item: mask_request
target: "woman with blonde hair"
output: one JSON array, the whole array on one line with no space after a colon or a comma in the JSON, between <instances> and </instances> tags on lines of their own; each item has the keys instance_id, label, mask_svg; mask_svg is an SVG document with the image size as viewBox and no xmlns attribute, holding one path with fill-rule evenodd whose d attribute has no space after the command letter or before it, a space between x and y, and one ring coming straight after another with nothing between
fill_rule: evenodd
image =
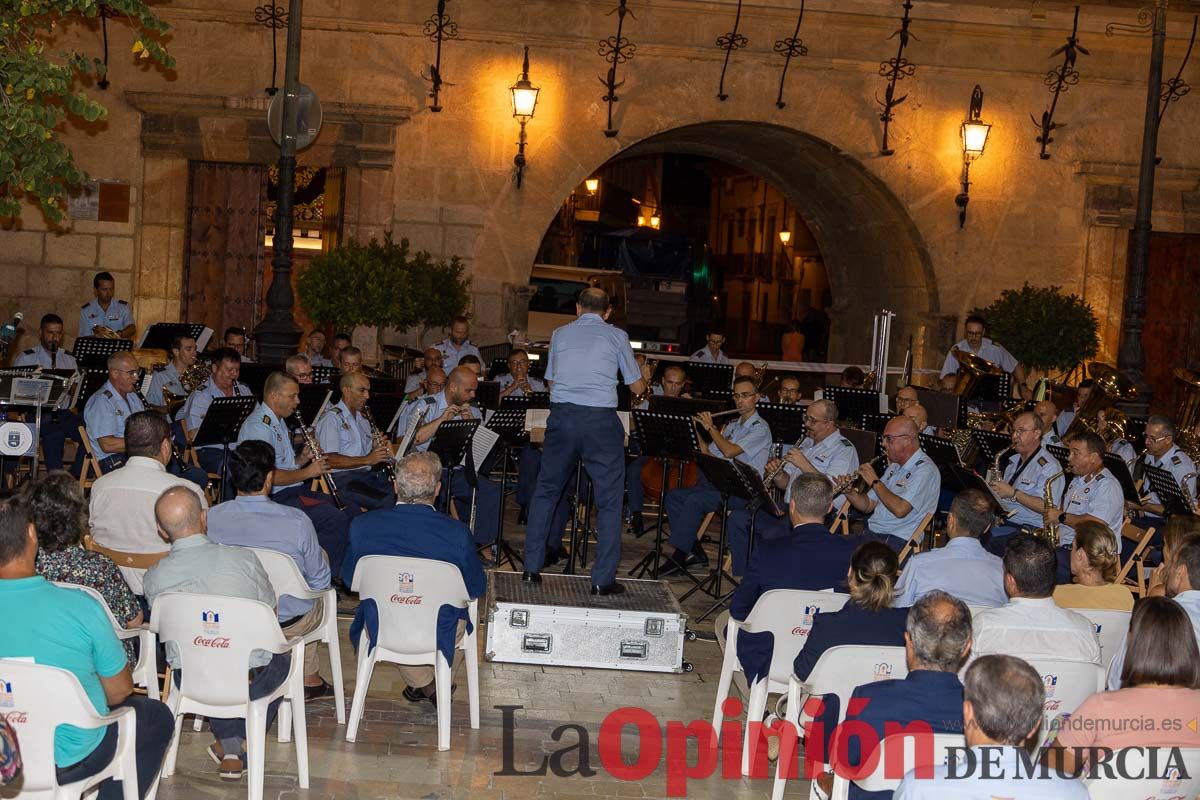
<instances>
[{"instance_id":1,"label":"woman with blonde hair","mask_svg":"<svg viewBox=\"0 0 1200 800\"><path fill-rule=\"evenodd\" d=\"M1076 536L1071 550L1070 567L1074 582L1057 586L1052 597L1056 604L1064 608L1101 609L1132 611L1134 602L1130 588L1114 582L1120 569L1120 551L1114 534L1106 525L1095 521L1085 521L1075 527Z\"/></svg>"}]
</instances>

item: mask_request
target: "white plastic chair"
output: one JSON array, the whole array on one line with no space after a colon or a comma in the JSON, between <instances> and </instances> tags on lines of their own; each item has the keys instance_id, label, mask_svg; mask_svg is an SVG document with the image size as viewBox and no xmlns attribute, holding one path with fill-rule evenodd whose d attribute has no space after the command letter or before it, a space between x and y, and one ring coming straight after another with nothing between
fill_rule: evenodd
<instances>
[{"instance_id":1,"label":"white plastic chair","mask_svg":"<svg viewBox=\"0 0 1200 800\"><path fill-rule=\"evenodd\" d=\"M1192 798L1200 795L1200 748L1181 748L1179 752L1188 778L1184 780L1173 767L1165 778L1144 778L1140 779L1124 778L1117 775L1083 781L1092 800L1127 800L1134 798L1149 800L1176 800L1180 798ZM1128 773L1135 774L1150 771L1150 764L1154 764L1154 770L1162 770L1169 761L1165 749L1153 754L1147 750L1136 749L1125 755Z\"/></svg>"},{"instance_id":2,"label":"white plastic chair","mask_svg":"<svg viewBox=\"0 0 1200 800\"><path fill-rule=\"evenodd\" d=\"M363 631L358 644L356 682L346 740L355 742L375 664L380 661L409 665L434 665L437 708L438 750L449 750L452 665L437 648L437 629L439 609L445 605L468 610L470 629L456 647L463 650L468 688L470 728L479 729L479 704L477 638L478 624L477 602L469 597L458 568L446 562L416 558L374 555L361 558L356 567L351 588L360 595L361 601L374 600L378 611L378 634L375 647L371 648L367 632Z\"/></svg>"},{"instance_id":3,"label":"white plastic chair","mask_svg":"<svg viewBox=\"0 0 1200 800\"><path fill-rule=\"evenodd\" d=\"M806 641L815 614L839 611L849 599L849 595L817 591L779 589L768 591L759 597L746 620L739 622L730 617L726 627L726 644L713 715L713 727L719 740L723 717L723 704L729 695L734 671L742 671L737 655L738 631L749 633L770 632L775 640L767 677L761 677L750 685L750 695L743 741L742 775L750 775L760 737L751 735L751 722L762 721L768 694L786 692L794 660Z\"/></svg>"},{"instance_id":4,"label":"white plastic chair","mask_svg":"<svg viewBox=\"0 0 1200 800\"><path fill-rule=\"evenodd\" d=\"M299 787L309 787L309 776L303 671L304 639L283 637L274 609L262 602L241 598L185 593L165 593L154 600L150 625L163 642L175 642L182 664L180 686L169 691L168 704L175 718L174 732L163 770L165 776L174 774L183 716L189 712L217 718L244 718L246 722L250 800L262 800L265 769L266 718L269 704L279 697L291 707L291 732L294 733ZM251 654L255 649L277 654L291 652L290 671L281 685L260 699L250 700L247 676ZM285 717L280 710L280 740L286 742Z\"/></svg>"},{"instance_id":5,"label":"white plastic chair","mask_svg":"<svg viewBox=\"0 0 1200 800\"><path fill-rule=\"evenodd\" d=\"M1128 631L1131 619L1131 612L1106 609L1071 609L1087 618L1091 621L1098 637L1101 651L1101 665L1106 668L1118 650Z\"/></svg>"},{"instance_id":6,"label":"white plastic chair","mask_svg":"<svg viewBox=\"0 0 1200 800\"><path fill-rule=\"evenodd\" d=\"M807 682L801 682L794 674L789 678L787 707L785 721L795 727L798 738L810 716L801 712L804 694L813 696L836 695L839 701L838 724L845 720L851 695L858 686L885 679L903 679L908 675L905 647L894 646L842 645L831 648L821 655L810 674ZM771 800L782 800L786 782L787 769L795 754L789 751L791 742L788 738L782 738Z\"/></svg>"},{"instance_id":7,"label":"white plastic chair","mask_svg":"<svg viewBox=\"0 0 1200 800\"><path fill-rule=\"evenodd\" d=\"M908 772L921 767L943 766L947 760L947 751L951 748L965 748L965 737L961 734L938 733L932 735L932 747L927 758L917 758L924 753L918 753L917 740L912 736L894 734L886 737L880 745L879 757L872 772L853 783L865 792L894 792ZM836 773L829 800L848 800L851 781ZM903 750L902 761L903 767L898 777L885 774L896 760L896 756L889 757L889 751L899 747Z\"/></svg>"},{"instance_id":8,"label":"white plastic chair","mask_svg":"<svg viewBox=\"0 0 1200 800\"><path fill-rule=\"evenodd\" d=\"M277 597L288 596L303 600L313 600L323 604L322 625L304 637L305 645L315 647L318 642L324 642L328 648L335 695L336 717L338 724L346 724L344 686L337 616L337 598L335 589L311 590L294 560L286 554L276 551L257 548L247 548L255 553L267 573Z\"/></svg>"},{"instance_id":9,"label":"white plastic chair","mask_svg":"<svg viewBox=\"0 0 1200 800\"><path fill-rule=\"evenodd\" d=\"M1091 695L1104 690L1105 670L1096 664L1052 659L1024 658L1042 677L1045 690L1045 701L1041 742L1047 743L1052 741L1062 720L1071 714Z\"/></svg>"},{"instance_id":10,"label":"white plastic chair","mask_svg":"<svg viewBox=\"0 0 1200 800\"><path fill-rule=\"evenodd\" d=\"M131 670L134 685L145 688L149 699L160 700L160 688L157 671L156 640L155 635L146 624L133 628L124 628L115 617L101 594L91 587L65 582L53 581L55 585L84 592L97 601L106 614L118 638L123 641L133 639L138 641L138 660Z\"/></svg>"},{"instance_id":11,"label":"white plastic chair","mask_svg":"<svg viewBox=\"0 0 1200 800\"><path fill-rule=\"evenodd\" d=\"M23 779L18 797L44 797L56 800L77 800L108 778L121 781L124 800L139 800L136 758L135 713L133 708L120 708L106 715L99 714L74 674L64 669L14 660L0 660L0 685L11 694L12 708L4 715L17 732L23 763ZM58 725L67 724L84 729L102 728L115 722L118 726L116 751L111 762L96 774L71 784L58 785L54 755L54 733ZM157 787L157 779L147 795L147 800L153 800Z\"/></svg>"}]
</instances>

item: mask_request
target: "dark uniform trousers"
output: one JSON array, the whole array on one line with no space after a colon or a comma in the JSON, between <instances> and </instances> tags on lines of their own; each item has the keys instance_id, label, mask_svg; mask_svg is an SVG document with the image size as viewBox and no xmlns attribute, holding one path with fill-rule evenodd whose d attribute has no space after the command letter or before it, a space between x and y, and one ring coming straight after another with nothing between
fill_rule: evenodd
<instances>
[{"instance_id":1,"label":"dark uniform trousers","mask_svg":"<svg viewBox=\"0 0 1200 800\"><path fill-rule=\"evenodd\" d=\"M310 518L316 531L318 542L327 555L332 576L339 575L347 546L350 521L360 512L349 503L344 511L337 509L329 495L309 490L310 481L307 480L272 493L271 500L301 510Z\"/></svg>"},{"instance_id":2,"label":"dark uniform trousers","mask_svg":"<svg viewBox=\"0 0 1200 800\"><path fill-rule=\"evenodd\" d=\"M701 474L696 486L672 490L666 493L665 508L670 524L670 532L669 543L683 552L691 552L696 548L698 529L706 514L720 511L722 504L722 494ZM727 505L730 511L745 510L747 503L740 498L730 497ZM741 549L743 559L745 551L744 540Z\"/></svg>"},{"instance_id":3,"label":"dark uniform trousers","mask_svg":"<svg viewBox=\"0 0 1200 800\"><path fill-rule=\"evenodd\" d=\"M75 461L73 465L74 473L77 477L82 467L84 452L78 429L83 423L82 419L72 411L61 410L43 413L39 432L44 460L47 470L63 470L65 442L70 439L76 442L78 446ZM32 421L32 413L26 419Z\"/></svg>"},{"instance_id":4,"label":"dark uniform trousers","mask_svg":"<svg viewBox=\"0 0 1200 800\"><path fill-rule=\"evenodd\" d=\"M598 509L598 541L591 576L594 585L607 585L614 582L620 558L620 545L623 485L625 478L624 431L615 409L554 402L547 427L536 487L531 504L525 542L525 570L537 573L543 566L557 508L580 459L592 480Z\"/></svg>"}]
</instances>

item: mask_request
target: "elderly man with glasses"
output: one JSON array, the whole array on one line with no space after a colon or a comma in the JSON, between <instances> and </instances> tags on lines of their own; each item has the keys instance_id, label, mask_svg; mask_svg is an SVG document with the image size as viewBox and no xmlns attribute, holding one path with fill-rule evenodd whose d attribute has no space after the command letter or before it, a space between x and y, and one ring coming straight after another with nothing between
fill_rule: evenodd
<instances>
[{"instance_id":1,"label":"elderly man with glasses","mask_svg":"<svg viewBox=\"0 0 1200 800\"><path fill-rule=\"evenodd\" d=\"M771 459L766 466L766 473L777 472L773 480L774 485L785 490L782 508L787 509L794 479L802 474L815 474L827 477L852 473L859 467L858 453L851 442L840 434L837 421L840 412L831 400L818 400L809 405L805 417L806 437L797 447L787 446L782 459ZM752 514L744 509L732 511L727 524L727 535L732 556L733 573L736 577L742 575L747 562L748 532ZM753 517L756 542L788 536L793 528L787 514L777 518L761 508ZM834 498L835 505L841 501Z\"/></svg>"},{"instance_id":2,"label":"elderly man with glasses","mask_svg":"<svg viewBox=\"0 0 1200 800\"><path fill-rule=\"evenodd\" d=\"M993 529L985 545L991 553L1002 557L1010 536L1019 531L1031 531L1042 527L1046 485L1052 478L1051 493L1056 501L1061 497L1065 484L1061 463L1044 447L1046 429L1044 419L1034 412L1025 412L1014 420L1011 436L1012 444L1010 455L1004 460L1000 477L989 484L1001 502L1007 520Z\"/></svg>"},{"instance_id":3,"label":"elderly man with glasses","mask_svg":"<svg viewBox=\"0 0 1200 800\"><path fill-rule=\"evenodd\" d=\"M940 472L935 464L919 447L917 423L903 415L889 420L881 438L889 464L881 477L870 463L859 466L857 473L866 485L866 491L859 491L853 486L844 493L854 509L869 516L863 531L864 537L880 540L899 552L918 530L927 516L936 510L941 484ZM851 476L847 475L835 480L835 485Z\"/></svg>"}]
</instances>

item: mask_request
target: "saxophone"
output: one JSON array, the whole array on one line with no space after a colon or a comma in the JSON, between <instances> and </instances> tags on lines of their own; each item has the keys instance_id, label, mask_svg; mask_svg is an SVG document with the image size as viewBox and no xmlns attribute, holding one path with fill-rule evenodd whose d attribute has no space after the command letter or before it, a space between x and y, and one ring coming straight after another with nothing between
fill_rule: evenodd
<instances>
[{"instance_id":1,"label":"saxophone","mask_svg":"<svg viewBox=\"0 0 1200 800\"><path fill-rule=\"evenodd\" d=\"M1003 480L1003 473L1001 465L1003 460L1006 455L1012 452L1016 448L1010 447L998 452L994 458L992 463L986 474L985 480L989 485L999 482Z\"/></svg>"},{"instance_id":2,"label":"saxophone","mask_svg":"<svg viewBox=\"0 0 1200 800\"><path fill-rule=\"evenodd\" d=\"M1033 531L1033 535L1044 540L1057 550L1059 545L1060 535L1057 522L1045 522L1043 527ZM1056 480L1066 474L1064 469L1046 480L1042 490L1044 509L1055 507L1055 500L1053 494L1053 485Z\"/></svg>"}]
</instances>

